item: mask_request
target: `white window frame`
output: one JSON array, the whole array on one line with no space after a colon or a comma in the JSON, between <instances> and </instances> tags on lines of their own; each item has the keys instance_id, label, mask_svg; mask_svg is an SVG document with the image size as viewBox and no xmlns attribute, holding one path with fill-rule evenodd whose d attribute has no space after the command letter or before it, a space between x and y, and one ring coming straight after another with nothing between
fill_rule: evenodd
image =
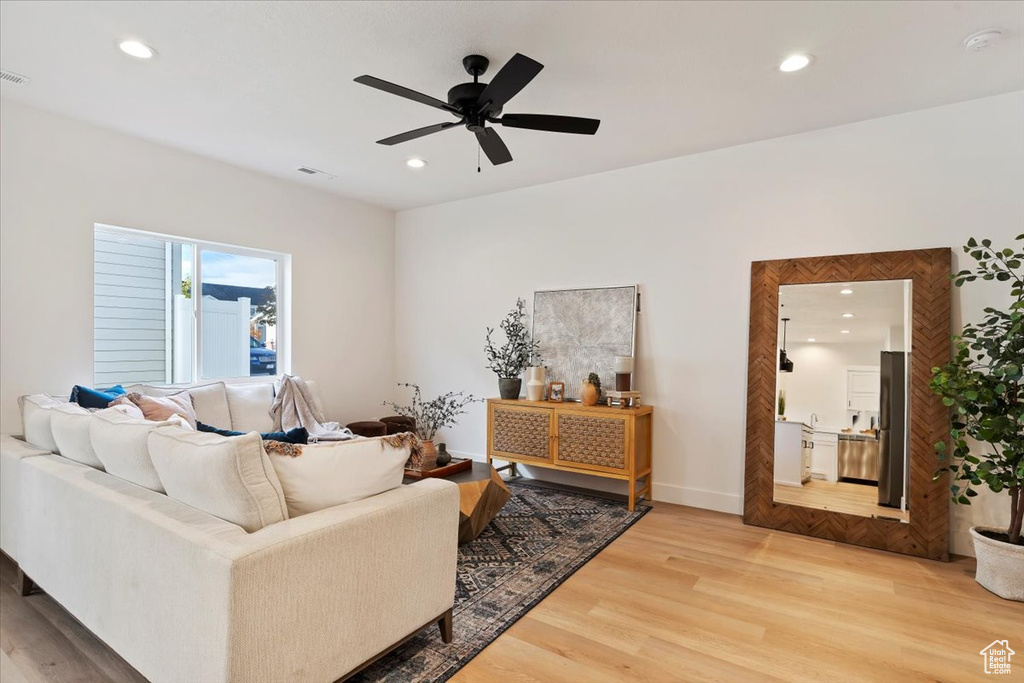
<instances>
[{"instance_id":1,"label":"white window frame","mask_svg":"<svg viewBox=\"0 0 1024 683\"><path fill-rule=\"evenodd\" d=\"M189 384L199 384L220 381L228 383L264 383L291 373L291 255L286 253L241 246L169 234L95 223L93 235L99 231L164 240L168 242L192 245L193 251L192 313L194 320L192 340L192 380ZM276 375L243 376L239 377L201 377L202 359L202 292L201 255L204 250L228 254L274 260L276 267L277 295L277 346L275 350L277 357ZM176 383L165 383L160 386L174 386ZM168 344L168 354L172 352Z\"/></svg>"}]
</instances>

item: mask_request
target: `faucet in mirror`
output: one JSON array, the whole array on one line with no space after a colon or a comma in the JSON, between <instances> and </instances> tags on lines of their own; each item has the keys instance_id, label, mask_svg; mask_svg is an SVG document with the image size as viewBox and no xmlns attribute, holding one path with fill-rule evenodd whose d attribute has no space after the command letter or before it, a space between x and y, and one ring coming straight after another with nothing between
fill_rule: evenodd
<instances>
[{"instance_id":1,"label":"faucet in mirror","mask_svg":"<svg viewBox=\"0 0 1024 683\"><path fill-rule=\"evenodd\" d=\"M777 410L774 444L774 500L778 502L908 523L909 385L911 350L911 280L784 285L779 288L779 328L777 382Z\"/></svg>"}]
</instances>

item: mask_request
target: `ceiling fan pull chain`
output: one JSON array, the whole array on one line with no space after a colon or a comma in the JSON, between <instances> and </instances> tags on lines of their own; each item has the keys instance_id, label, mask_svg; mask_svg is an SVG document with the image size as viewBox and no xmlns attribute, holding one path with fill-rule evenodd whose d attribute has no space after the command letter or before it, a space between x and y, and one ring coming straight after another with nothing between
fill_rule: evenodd
<instances>
[{"instance_id":1,"label":"ceiling fan pull chain","mask_svg":"<svg viewBox=\"0 0 1024 683\"><path fill-rule=\"evenodd\" d=\"M478 140L478 160L477 158L478 163L478 167L477 170L479 174L481 171L481 146Z\"/></svg>"}]
</instances>

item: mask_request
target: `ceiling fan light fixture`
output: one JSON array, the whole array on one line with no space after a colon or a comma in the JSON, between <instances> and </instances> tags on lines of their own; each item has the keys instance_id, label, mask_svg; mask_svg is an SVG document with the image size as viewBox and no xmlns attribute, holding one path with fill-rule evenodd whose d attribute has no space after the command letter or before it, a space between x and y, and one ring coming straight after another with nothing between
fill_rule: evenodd
<instances>
[{"instance_id":1,"label":"ceiling fan light fixture","mask_svg":"<svg viewBox=\"0 0 1024 683\"><path fill-rule=\"evenodd\" d=\"M803 69L809 65L811 61L811 56L806 54L793 54L784 59L779 66L780 71L787 73L795 72Z\"/></svg>"},{"instance_id":2,"label":"ceiling fan light fixture","mask_svg":"<svg viewBox=\"0 0 1024 683\"><path fill-rule=\"evenodd\" d=\"M786 336L788 328L788 323L791 319L785 316L782 320L784 327L782 348L779 349L779 371L785 373L793 373L794 364L793 361L788 358L786 348Z\"/></svg>"},{"instance_id":3,"label":"ceiling fan light fixture","mask_svg":"<svg viewBox=\"0 0 1024 683\"><path fill-rule=\"evenodd\" d=\"M119 43L118 47L123 52L128 55L138 59L150 59L156 55L156 51L148 45L136 40L126 40Z\"/></svg>"},{"instance_id":4,"label":"ceiling fan light fixture","mask_svg":"<svg viewBox=\"0 0 1024 683\"><path fill-rule=\"evenodd\" d=\"M406 160L405 163L409 168L417 169L421 169L427 166L427 163L423 158L413 157Z\"/></svg>"}]
</instances>

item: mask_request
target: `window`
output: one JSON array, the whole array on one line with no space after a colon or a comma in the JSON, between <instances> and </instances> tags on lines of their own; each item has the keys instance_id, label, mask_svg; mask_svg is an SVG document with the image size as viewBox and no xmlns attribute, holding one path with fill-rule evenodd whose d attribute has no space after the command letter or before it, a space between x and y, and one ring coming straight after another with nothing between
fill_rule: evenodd
<instances>
[{"instance_id":1,"label":"window","mask_svg":"<svg viewBox=\"0 0 1024 683\"><path fill-rule=\"evenodd\" d=\"M94 236L94 321L95 337L94 380L97 386L136 383L178 384L204 380L280 374L287 368L285 332L288 312L283 307L286 274L290 259L288 255L97 225Z\"/></svg>"}]
</instances>

